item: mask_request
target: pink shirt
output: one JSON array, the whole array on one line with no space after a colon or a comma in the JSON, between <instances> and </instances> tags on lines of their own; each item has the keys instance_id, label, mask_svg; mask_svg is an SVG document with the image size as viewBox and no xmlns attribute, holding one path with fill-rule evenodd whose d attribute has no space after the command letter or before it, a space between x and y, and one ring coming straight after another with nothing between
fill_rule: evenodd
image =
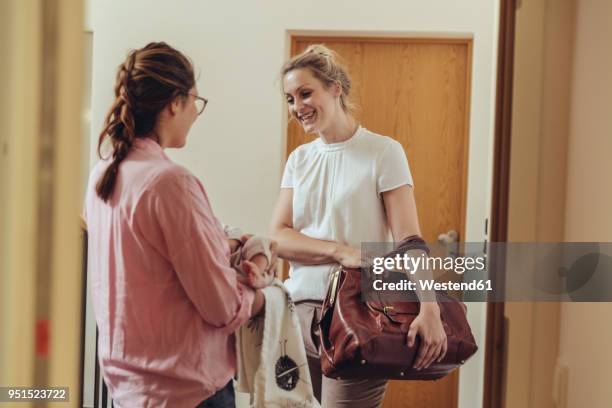
<instances>
[{"instance_id":1,"label":"pink shirt","mask_svg":"<svg viewBox=\"0 0 612 408\"><path fill-rule=\"evenodd\" d=\"M172 162L157 143L150 139L137 139L126 159L121 163L112 199L106 204L95 194L95 186L109 162L101 161L92 171L86 196L85 211L89 236L88 257L96 319L99 330L98 353L102 373L116 407L193 407L223 387L233 377L236 367L233 332L249 318L254 297L254 291L237 282L236 273L230 266L228 243L222 228L212 211L205 190L197 178L186 169Z\"/></svg>"}]
</instances>

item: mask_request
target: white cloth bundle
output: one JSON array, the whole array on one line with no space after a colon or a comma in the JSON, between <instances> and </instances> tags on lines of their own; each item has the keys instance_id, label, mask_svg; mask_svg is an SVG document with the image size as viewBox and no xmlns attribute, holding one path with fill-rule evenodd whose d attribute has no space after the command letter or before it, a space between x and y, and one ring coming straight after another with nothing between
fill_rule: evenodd
<instances>
[{"instance_id":1,"label":"white cloth bundle","mask_svg":"<svg viewBox=\"0 0 612 408\"><path fill-rule=\"evenodd\" d=\"M321 407L314 397L300 326L293 302L283 284L275 278L271 285L263 289L265 300L265 315L252 319L249 324L240 328L236 335L238 366L237 390L251 395L251 406L255 408L284 407L301 407L306 408Z\"/></svg>"}]
</instances>

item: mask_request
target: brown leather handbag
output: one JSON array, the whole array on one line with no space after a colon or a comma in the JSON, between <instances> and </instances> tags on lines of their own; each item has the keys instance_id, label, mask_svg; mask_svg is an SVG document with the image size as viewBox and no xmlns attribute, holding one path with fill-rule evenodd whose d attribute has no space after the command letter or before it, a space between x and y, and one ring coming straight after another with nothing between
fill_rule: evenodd
<instances>
[{"instance_id":1,"label":"brown leather handbag","mask_svg":"<svg viewBox=\"0 0 612 408\"><path fill-rule=\"evenodd\" d=\"M346 269L339 267L332 272L328 285L327 295L322 307L320 326L320 355L323 374L329 377L339 379L385 379L408 380L434 380L444 377L464 363L478 350L466 317L466 305L442 292L436 292L440 309L442 323L447 335L448 351L441 362L434 362L430 366L419 371L412 369L420 343L419 335L413 347L407 346L407 333L412 322L419 313L420 302L405 302L362 301L361 290L361 271L357 269Z\"/></svg>"}]
</instances>

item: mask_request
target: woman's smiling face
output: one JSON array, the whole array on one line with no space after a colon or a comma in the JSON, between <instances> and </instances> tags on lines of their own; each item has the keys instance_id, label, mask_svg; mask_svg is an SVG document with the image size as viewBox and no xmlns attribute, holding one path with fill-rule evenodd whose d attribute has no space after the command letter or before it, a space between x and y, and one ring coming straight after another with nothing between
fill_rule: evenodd
<instances>
[{"instance_id":1,"label":"woman's smiling face","mask_svg":"<svg viewBox=\"0 0 612 408\"><path fill-rule=\"evenodd\" d=\"M315 78L309 69L296 69L288 72L284 77L283 82L284 93L288 104L289 113L303 126L305 133L324 132L334 120L339 110L342 111L339 101L340 91L339 84L326 87L319 79Z\"/></svg>"}]
</instances>

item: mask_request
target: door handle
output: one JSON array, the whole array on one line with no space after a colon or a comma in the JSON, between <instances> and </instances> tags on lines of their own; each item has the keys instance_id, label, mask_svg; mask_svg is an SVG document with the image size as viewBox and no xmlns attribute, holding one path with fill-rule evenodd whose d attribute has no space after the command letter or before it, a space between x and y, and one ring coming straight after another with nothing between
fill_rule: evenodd
<instances>
[{"instance_id":1,"label":"door handle","mask_svg":"<svg viewBox=\"0 0 612 408\"><path fill-rule=\"evenodd\" d=\"M458 242L458 234L456 230L449 230L449 231L445 233L439 234L438 238L438 242L441 244L446 244L446 245Z\"/></svg>"}]
</instances>

